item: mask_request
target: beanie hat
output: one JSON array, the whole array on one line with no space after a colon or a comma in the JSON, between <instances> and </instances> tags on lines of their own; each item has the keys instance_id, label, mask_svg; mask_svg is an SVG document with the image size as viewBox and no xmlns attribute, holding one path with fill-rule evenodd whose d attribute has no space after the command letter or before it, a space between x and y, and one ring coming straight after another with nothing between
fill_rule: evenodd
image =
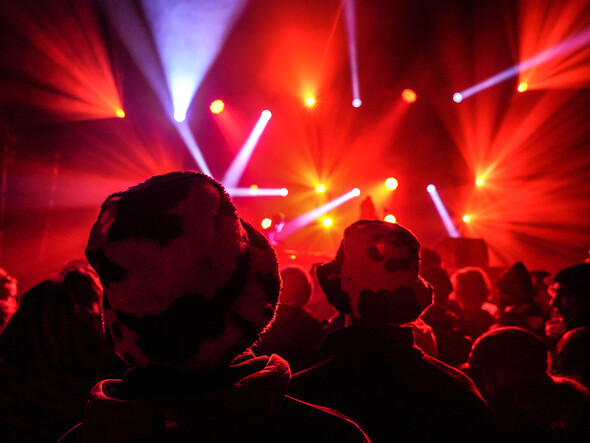
<instances>
[{"instance_id":1,"label":"beanie hat","mask_svg":"<svg viewBox=\"0 0 590 443\"><path fill-rule=\"evenodd\" d=\"M398 224L374 220L360 220L347 228L335 259L317 268L318 280L330 303L339 311L355 318L381 324L388 323L401 324L413 321L433 303L433 288L418 275L420 243L410 231Z\"/></svg>"},{"instance_id":2,"label":"beanie hat","mask_svg":"<svg viewBox=\"0 0 590 443\"><path fill-rule=\"evenodd\" d=\"M159 365L190 371L215 368L227 364L253 344L274 317L280 286L277 260L274 251L266 239L250 225L238 217L233 203L221 184L206 175L195 172L175 172L155 177L107 198L91 231L86 251L87 260L97 272L104 288L102 300L104 330L118 355L132 367Z\"/></svg>"},{"instance_id":3,"label":"beanie hat","mask_svg":"<svg viewBox=\"0 0 590 443\"><path fill-rule=\"evenodd\" d=\"M553 283L559 283L567 288L570 292L571 296L581 301L590 302L590 263L580 263L560 270L552 279Z\"/></svg>"},{"instance_id":4,"label":"beanie hat","mask_svg":"<svg viewBox=\"0 0 590 443\"><path fill-rule=\"evenodd\" d=\"M469 371L482 371L494 369L506 369L530 372L545 373L548 365L548 348L542 340L529 330L517 327L501 327L486 332L475 341L472 347L469 358Z\"/></svg>"}]
</instances>

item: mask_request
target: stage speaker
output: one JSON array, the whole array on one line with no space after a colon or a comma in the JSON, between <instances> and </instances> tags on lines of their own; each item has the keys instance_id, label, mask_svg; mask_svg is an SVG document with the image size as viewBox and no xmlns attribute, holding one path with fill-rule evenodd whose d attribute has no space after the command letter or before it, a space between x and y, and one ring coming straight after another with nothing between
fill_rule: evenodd
<instances>
[{"instance_id":1,"label":"stage speaker","mask_svg":"<svg viewBox=\"0 0 590 443\"><path fill-rule=\"evenodd\" d=\"M488 267L488 249L487 244L482 238L453 238L449 237L442 240L435 246L434 250L440 255L443 267L450 273L458 269L469 266L473 266L480 267L484 269Z\"/></svg>"}]
</instances>

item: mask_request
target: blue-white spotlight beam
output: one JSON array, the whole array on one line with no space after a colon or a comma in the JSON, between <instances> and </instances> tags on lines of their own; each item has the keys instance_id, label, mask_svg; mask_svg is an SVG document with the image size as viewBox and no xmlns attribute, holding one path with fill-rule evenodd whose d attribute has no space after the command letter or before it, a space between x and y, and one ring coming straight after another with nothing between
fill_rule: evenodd
<instances>
[{"instance_id":1,"label":"blue-white spotlight beam","mask_svg":"<svg viewBox=\"0 0 590 443\"><path fill-rule=\"evenodd\" d=\"M288 195L288 188L226 188L227 192L233 197L258 197L279 196L284 197Z\"/></svg>"},{"instance_id":2,"label":"blue-white spotlight beam","mask_svg":"<svg viewBox=\"0 0 590 443\"><path fill-rule=\"evenodd\" d=\"M449 215L437 191L436 187L432 184L427 186L427 190L441 218L449 236L455 238L461 237L460 236Z\"/></svg>"},{"instance_id":3,"label":"blue-white spotlight beam","mask_svg":"<svg viewBox=\"0 0 590 443\"><path fill-rule=\"evenodd\" d=\"M321 206L301 215L296 218L285 223L284 227L276 236L276 240L280 241L316 220L324 214L339 206L347 201L360 195L360 191L357 187L347 193Z\"/></svg>"},{"instance_id":4,"label":"blue-white spotlight beam","mask_svg":"<svg viewBox=\"0 0 590 443\"><path fill-rule=\"evenodd\" d=\"M173 105L159 58L153 47L151 32L147 27L133 0L100 0L100 5L132 57L152 88L166 112L173 113Z\"/></svg>"},{"instance_id":5,"label":"blue-white spotlight beam","mask_svg":"<svg viewBox=\"0 0 590 443\"><path fill-rule=\"evenodd\" d=\"M356 19L355 0L344 0L344 11L346 27L351 77L352 87L352 94L353 98L352 105L358 108L363 104L360 96L360 92L358 72L358 62L356 36Z\"/></svg>"},{"instance_id":6,"label":"blue-white spotlight beam","mask_svg":"<svg viewBox=\"0 0 590 443\"><path fill-rule=\"evenodd\" d=\"M222 181L222 182L226 188L236 188L239 182L255 148L262 134L272 115L270 111L263 110L256 124L242 148L226 172Z\"/></svg>"},{"instance_id":7,"label":"blue-white spotlight beam","mask_svg":"<svg viewBox=\"0 0 590 443\"><path fill-rule=\"evenodd\" d=\"M212 175L202 154L198 146L191 130L187 122L177 122L176 126L179 133L197 164L201 172L212 177Z\"/></svg>"},{"instance_id":8,"label":"blue-white spotlight beam","mask_svg":"<svg viewBox=\"0 0 590 443\"><path fill-rule=\"evenodd\" d=\"M545 50L534 56L485 80L478 84L459 92L454 93L453 100L458 103L467 98L483 90L493 86L507 79L515 76L533 67L552 59L565 53L574 51L590 43L590 27L554 46Z\"/></svg>"},{"instance_id":9,"label":"blue-white spotlight beam","mask_svg":"<svg viewBox=\"0 0 590 443\"><path fill-rule=\"evenodd\" d=\"M178 121L184 121L189 106L197 89L219 52L232 26L245 4L245 0L142 0L141 3L151 28L154 41L158 50L172 99L174 119Z\"/></svg>"}]
</instances>

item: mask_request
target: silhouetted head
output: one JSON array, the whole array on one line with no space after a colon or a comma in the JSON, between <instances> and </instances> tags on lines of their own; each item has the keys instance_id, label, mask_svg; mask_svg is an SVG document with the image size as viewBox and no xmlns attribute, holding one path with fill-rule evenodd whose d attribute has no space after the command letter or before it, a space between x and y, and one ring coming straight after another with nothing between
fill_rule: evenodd
<instances>
[{"instance_id":1,"label":"silhouetted head","mask_svg":"<svg viewBox=\"0 0 590 443\"><path fill-rule=\"evenodd\" d=\"M570 329L580 324L590 325L590 263L581 263L562 269L553 277L549 292L552 298L551 304L556 308L563 318L566 328Z\"/></svg>"},{"instance_id":2,"label":"silhouetted head","mask_svg":"<svg viewBox=\"0 0 590 443\"><path fill-rule=\"evenodd\" d=\"M84 367L85 370L92 371L88 364L88 354L95 354L97 363L100 358L108 353L106 342L100 327L100 319L97 306L101 291L101 287L93 271L85 267L74 267L36 285L22 295L20 306L0 336L0 357L28 370L67 368L75 373L73 368Z\"/></svg>"},{"instance_id":3,"label":"silhouetted head","mask_svg":"<svg viewBox=\"0 0 590 443\"><path fill-rule=\"evenodd\" d=\"M420 274L428 283L432 285L434 292L435 303L443 303L447 301L449 296L453 291L453 287L449 276L446 270L439 266L432 266L430 267L421 267Z\"/></svg>"},{"instance_id":4,"label":"silhouetted head","mask_svg":"<svg viewBox=\"0 0 590 443\"><path fill-rule=\"evenodd\" d=\"M452 275L451 280L454 290L454 294L462 309L470 310L471 309L480 309L482 305L486 302L491 291L491 286L488 278L485 272L480 267L466 267L458 270Z\"/></svg>"},{"instance_id":5,"label":"silhouetted head","mask_svg":"<svg viewBox=\"0 0 590 443\"><path fill-rule=\"evenodd\" d=\"M312 292L312 280L308 271L303 267L296 265L284 267L280 272L282 281L282 286L280 298L280 303L286 305L300 308L304 306L309 302Z\"/></svg>"},{"instance_id":6,"label":"silhouetted head","mask_svg":"<svg viewBox=\"0 0 590 443\"><path fill-rule=\"evenodd\" d=\"M403 324L413 321L427 308L432 304L433 288L418 275L420 244L413 234L399 224L373 220L363 220L355 223L347 228L335 259L318 267L317 272L318 280L330 303L339 311L354 319L377 324Z\"/></svg>"},{"instance_id":7,"label":"silhouetted head","mask_svg":"<svg viewBox=\"0 0 590 443\"><path fill-rule=\"evenodd\" d=\"M533 302L534 290L530 273L522 262L517 262L506 271L499 276L495 284L499 297L501 306L509 306L525 304Z\"/></svg>"},{"instance_id":8,"label":"silhouetted head","mask_svg":"<svg viewBox=\"0 0 590 443\"><path fill-rule=\"evenodd\" d=\"M226 365L252 345L274 317L280 289L280 280L276 255L265 237L238 216L234 205L223 186L212 178L198 172L176 172L153 177L142 183L108 197L102 206L99 216L91 231L86 253L89 261L99 275L104 287L103 302L103 320L105 332L112 341L117 354L130 365L136 367L161 366L191 371L215 368Z\"/></svg>"}]
</instances>

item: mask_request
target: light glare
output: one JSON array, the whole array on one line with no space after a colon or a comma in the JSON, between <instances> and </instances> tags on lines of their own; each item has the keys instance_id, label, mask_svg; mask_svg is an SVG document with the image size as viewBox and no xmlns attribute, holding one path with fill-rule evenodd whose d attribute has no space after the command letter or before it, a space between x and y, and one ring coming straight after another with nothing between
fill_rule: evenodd
<instances>
[{"instance_id":1,"label":"light glare","mask_svg":"<svg viewBox=\"0 0 590 443\"><path fill-rule=\"evenodd\" d=\"M183 123L186 118L186 112L178 110L174 112L174 118L177 122L181 123L182 121Z\"/></svg>"},{"instance_id":2,"label":"light glare","mask_svg":"<svg viewBox=\"0 0 590 443\"><path fill-rule=\"evenodd\" d=\"M210 109L212 113L217 114L221 113L224 109L224 103L223 101L218 99L218 100L213 101L210 106Z\"/></svg>"},{"instance_id":3,"label":"light glare","mask_svg":"<svg viewBox=\"0 0 590 443\"><path fill-rule=\"evenodd\" d=\"M384 221L390 223L396 223L396 218L393 214L389 214L384 217Z\"/></svg>"},{"instance_id":4,"label":"light glare","mask_svg":"<svg viewBox=\"0 0 590 443\"><path fill-rule=\"evenodd\" d=\"M261 227L264 229L266 229L270 228L272 224L272 220L269 218L264 218L261 223Z\"/></svg>"},{"instance_id":5,"label":"light glare","mask_svg":"<svg viewBox=\"0 0 590 443\"><path fill-rule=\"evenodd\" d=\"M407 103L412 103L416 102L417 98L417 95L415 91L411 89L404 89L401 94L402 99Z\"/></svg>"},{"instance_id":6,"label":"light glare","mask_svg":"<svg viewBox=\"0 0 590 443\"><path fill-rule=\"evenodd\" d=\"M386 179L385 184L386 189L390 190L394 190L397 189L398 185L398 181L394 177L390 177Z\"/></svg>"}]
</instances>

